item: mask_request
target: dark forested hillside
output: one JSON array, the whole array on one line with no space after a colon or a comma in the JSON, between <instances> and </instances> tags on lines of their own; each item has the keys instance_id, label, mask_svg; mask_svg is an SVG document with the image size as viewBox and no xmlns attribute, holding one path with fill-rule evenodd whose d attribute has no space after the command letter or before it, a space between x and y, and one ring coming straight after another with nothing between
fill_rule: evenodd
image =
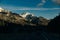
<instances>
[{"instance_id":1,"label":"dark forested hillside","mask_svg":"<svg viewBox=\"0 0 60 40\"><path fill-rule=\"evenodd\" d=\"M60 15L57 16L48 23L48 30L50 30L52 32L59 32L60 30Z\"/></svg>"}]
</instances>

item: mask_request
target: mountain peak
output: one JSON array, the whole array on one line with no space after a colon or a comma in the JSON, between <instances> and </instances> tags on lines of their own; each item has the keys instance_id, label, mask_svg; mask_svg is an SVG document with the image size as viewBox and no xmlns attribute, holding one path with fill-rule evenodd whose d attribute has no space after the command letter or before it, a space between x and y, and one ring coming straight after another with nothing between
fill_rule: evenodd
<instances>
[{"instance_id":1,"label":"mountain peak","mask_svg":"<svg viewBox=\"0 0 60 40\"><path fill-rule=\"evenodd\" d=\"M34 15L28 12L25 12L20 15L24 18L27 18L25 17L29 15L33 16L34 16Z\"/></svg>"}]
</instances>

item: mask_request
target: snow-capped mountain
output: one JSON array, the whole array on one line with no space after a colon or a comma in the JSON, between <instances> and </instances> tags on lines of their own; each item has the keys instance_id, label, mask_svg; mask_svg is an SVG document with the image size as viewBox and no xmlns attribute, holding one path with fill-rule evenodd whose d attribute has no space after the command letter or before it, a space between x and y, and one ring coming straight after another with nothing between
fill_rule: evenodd
<instances>
[{"instance_id":1,"label":"snow-capped mountain","mask_svg":"<svg viewBox=\"0 0 60 40\"><path fill-rule=\"evenodd\" d=\"M37 18L38 17L32 14L34 13L25 12L20 15L21 16L28 21L36 20Z\"/></svg>"},{"instance_id":2,"label":"snow-capped mountain","mask_svg":"<svg viewBox=\"0 0 60 40\"><path fill-rule=\"evenodd\" d=\"M40 24L41 22L40 23L41 19L40 18L34 15L33 14L33 13L28 12L24 12L21 14L20 15L16 13L13 13L0 7L0 19L6 21L18 24L27 24L25 23L30 24ZM43 24L45 22L44 19L44 18L42 18L43 22L42 20ZM2 18L2 16L3 16L3 17Z\"/></svg>"}]
</instances>

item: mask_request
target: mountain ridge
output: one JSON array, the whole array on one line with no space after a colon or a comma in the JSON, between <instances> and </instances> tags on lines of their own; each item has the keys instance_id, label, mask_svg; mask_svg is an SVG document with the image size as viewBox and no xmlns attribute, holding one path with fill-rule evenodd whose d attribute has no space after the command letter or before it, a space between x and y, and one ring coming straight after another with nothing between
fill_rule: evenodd
<instances>
[{"instance_id":1,"label":"mountain ridge","mask_svg":"<svg viewBox=\"0 0 60 40\"><path fill-rule=\"evenodd\" d=\"M25 25L25 24L30 24L30 25L40 25L41 24L41 25L45 25L45 23L42 23L43 24L39 23L40 21L42 19L43 21L42 22L45 20L45 21L47 21L47 24L46 25L48 24L48 20L44 18L40 18L28 12L26 12L21 15L18 14L16 13L13 13L11 11L7 11L5 12L5 10L3 11L1 10L1 12L0 12L0 18L1 20L8 21L8 22L16 23L16 24L24 24ZM2 9L2 8L1 8Z\"/></svg>"}]
</instances>

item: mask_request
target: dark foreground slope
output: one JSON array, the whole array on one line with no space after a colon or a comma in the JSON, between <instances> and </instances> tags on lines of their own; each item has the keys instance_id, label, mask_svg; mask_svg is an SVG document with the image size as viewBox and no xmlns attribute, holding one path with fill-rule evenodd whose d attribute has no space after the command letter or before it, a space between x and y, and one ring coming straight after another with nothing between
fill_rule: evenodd
<instances>
[{"instance_id":1,"label":"dark foreground slope","mask_svg":"<svg viewBox=\"0 0 60 40\"><path fill-rule=\"evenodd\" d=\"M60 15L57 16L48 23L48 31L56 33L60 33Z\"/></svg>"},{"instance_id":2,"label":"dark foreground slope","mask_svg":"<svg viewBox=\"0 0 60 40\"><path fill-rule=\"evenodd\" d=\"M0 40L18 40L16 39L21 40L59 40L59 38L60 34L50 32L48 33L47 29L46 31L47 27L48 26L39 26L27 25L16 24L8 22L1 20L0 21L1 22L3 23L0 25ZM2 25L3 25L3 26L2 27Z\"/></svg>"}]
</instances>

